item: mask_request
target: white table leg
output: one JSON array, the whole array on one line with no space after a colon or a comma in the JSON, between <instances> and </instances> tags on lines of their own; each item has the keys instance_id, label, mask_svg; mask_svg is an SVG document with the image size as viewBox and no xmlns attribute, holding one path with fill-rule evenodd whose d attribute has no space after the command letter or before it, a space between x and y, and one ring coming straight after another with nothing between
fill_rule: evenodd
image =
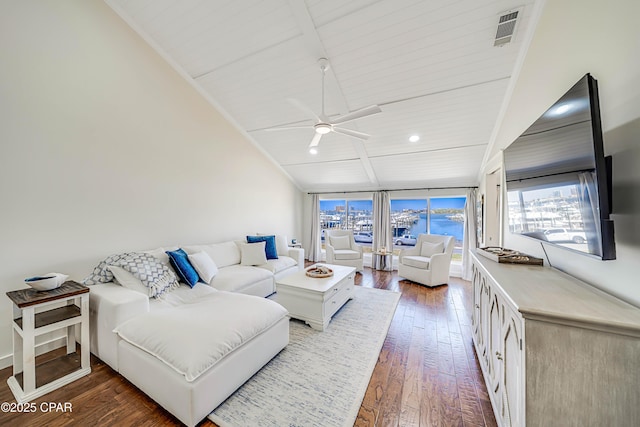
<instances>
[{"instance_id":1,"label":"white table leg","mask_svg":"<svg viewBox=\"0 0 640 427\"><path fill-rule=\"evenodd\" d=\"M66 328L67 330L67 354L71 354L75 352L76 350L76 346L75 333L77 325L71 325ZM75 301L75 298L67 301L67 305L74 305Z\"/></svg>"},{"instance_id":2,"label":"white table leg","mask_svg":"<svg viewBox=\"0 0 640 427\"><path fill-rule=\"evenodd\" d=\"M90 359L89 318L89 294L85 293L80 297L81 303L81 315L82 319L81 326L81 368L86 369L90 368Z\"/></svg>"},{"instance_id":3,"label":"white table leg","mask_svg":"<svg viewBox=\"0 0 640 427\"><path fill-rule=\"evenodd\" d=\"M13 356L13 374L14 376L22 372L23 372L23 340L21 336L13 326L13 347L14 351Z\"/></svg>"},{"instance_id":4,"label":"white table leg","mask_svg":"<svg viewBox=\"0 0 640 427\"><path fill-rule=\"evenodd\" d=\"M23 331L23 335L22 339L23 343L22 348L23 382L23 390L25 394L29 393L35 390L35 311L34 307L28 307L23 309L22 313Z\"/></svg>"},{"instance_id":5,"label":"white table leg","mask_svg":"<svg viewBox=\"0 0 640 427\"><path fill-rule=\"evenodd\" d=\"M13 375L15 376L23 371L23 340L21 334L17 331L16 327L12 322L13 338ZM22 310L18 308L15 304L12 304L13 318L14 320L22 317Z\"/></svg>"}]
</instances>

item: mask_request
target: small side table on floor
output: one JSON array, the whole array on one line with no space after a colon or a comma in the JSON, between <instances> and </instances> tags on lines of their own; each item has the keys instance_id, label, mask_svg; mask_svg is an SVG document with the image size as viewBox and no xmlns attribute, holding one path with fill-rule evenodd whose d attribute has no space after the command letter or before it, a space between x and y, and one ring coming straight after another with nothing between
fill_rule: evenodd
<instances>
[{"instance_id":1,"label":"small side table on floor","mask_svg":"<svg viewBox=\"0 0 640 427\"><path fill-rule=\"evenodd\" d=\"M393 253L391 252L379 252L377 251L373 253L376 258L376 270L381 270L392 271Z\"/></svg>"},{"instance_id":2,"label":"small side table on floor","mask_svg":"<svg viewBox=\"0 0 640 427\"><path fill-rule=\"evenodd\" d=\"M28 402L90 373L89 326L89 288L73 281L67 281L58 288L52 290L39 292L33 289L25 289L6 293L13 303L13 374L7 382L18 403ZM35 362L35 337L58 330L66 327L67 355L36 367ZM76 369L57 379L46 378L47 374L58 371L56 362ZM75 332L80 328L80 362L78 367ZM66 305L56 308L45 309L48 307L66 301ZM36 380L36 372L42 368L44 375Z\"/></svg>"}]
</instances>

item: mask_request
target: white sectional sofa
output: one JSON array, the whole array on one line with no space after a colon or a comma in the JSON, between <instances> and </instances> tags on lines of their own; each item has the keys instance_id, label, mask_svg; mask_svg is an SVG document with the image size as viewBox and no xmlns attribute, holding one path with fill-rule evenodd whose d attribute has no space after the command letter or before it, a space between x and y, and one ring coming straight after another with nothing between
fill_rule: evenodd
<instances>
[{"instance_id":1,"label":"white sectional sofa","mask_svg":"<svg viewBox=\"0 0 640 427\"><path fill-rule=\"evenodd\" d=\"M241 247L244 241L230 241L212 244L184 246L183 248L189 255L203 250L209 255L218 267L218 272L211 282L211 286L219 290L236 292L265 297L275 292L275 283L277 279L291 273L304 268L304 249L298 248L289 248L283 238L277 237L276 242L278 259L268 259L265 264L255 266L243 265Z\"/></svg>"},{"instance_id":2,"label":"white sectional sofa","mask_svg":"<svg viewBox=\"0 0 640 427\"><path fill-rule=\"evenodd\" d=\"M286 309L265 297L275 292L275 278L304 268L304 251L298 248L289 248L279 240L278 257L259 265L243 265L243 241L233 241L204 245L182 246L187 254L206 252L217 266L217 272L208 284L197 283L192 287L186 284L172 285L155 299L126 283L117 284L118 275L110 282L90 285L90 305L91 352L117 371L188 426L196 425L286 346L289 340L289 317ZM166 266L169 262L163 247L145 253Z\"/></svg>"}]
</instances>

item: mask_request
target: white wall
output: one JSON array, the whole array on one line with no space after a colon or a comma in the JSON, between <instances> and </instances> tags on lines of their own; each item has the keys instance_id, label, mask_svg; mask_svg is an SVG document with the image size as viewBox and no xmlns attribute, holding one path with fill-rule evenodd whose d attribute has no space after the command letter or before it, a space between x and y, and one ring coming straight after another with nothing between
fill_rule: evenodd
<instances>
[{"instance_id":1,"label":"white wall","mask_svg":"<svg viewBox=\"0 0 640 427\"><path fill-rule=\"evenodd\" d=\"M12 351L10 322L11 306L4 292L24 288L23 278L55 271L70 274L72 279L82 280L101 259L112 253L173 245L223 241L262 231L301 236L302 194L280 170L266 158L142 40L101 0L4 2L0 9L0 201L0 365Z\"/></svg>"},{"instance_id":2,"label":"white wall","mask_svg":"<svg viewBox=\"0 0 640 427\"><path fill-rule=\"evenodd\" d=\"M499 157L499 150L507 146L579 79L588 71L598 80L602 122L604 131L605 153L613 156L613 219L615 224L617 260L604 262L566 250L545 245L551 264L569 273L640 307L640 286L637 279L640 256L640 143L640 29L636 21L640 13L640 1L616 0L604 2L597 0L567 0L562 1L547 1L518 78L505 116L499 130L492 162ZM505 229L503 245L544 258L540 243L511 234Z\"/></svg>"}]
</instances>

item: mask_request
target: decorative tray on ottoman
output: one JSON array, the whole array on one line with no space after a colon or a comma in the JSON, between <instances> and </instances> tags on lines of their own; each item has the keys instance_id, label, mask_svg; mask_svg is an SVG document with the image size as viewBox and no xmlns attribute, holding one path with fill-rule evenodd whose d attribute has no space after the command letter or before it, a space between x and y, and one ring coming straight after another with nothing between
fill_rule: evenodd
<instances>
[{"instance_id":1,"label":"decorative tray on ottoman","mask_svg":"<svg viewBox=\"0 0 640 427\"><path fill-rule=\"evenodd\" d=\"M543 259L534 257L517 251L500 247L485 247L483 248L478 248L477 251L478 254L499 263L534 265L543 266Z\"/></svg>"},{"instance_id":2,"label":"decorative tray on ottoman","mask_svg":"<svg viewBox=\"0 0 640 427\"><path fill-rule=\"evenodd\" d=\"M334 274L333 270L325 266L319 265L314 265L316 266L309 267L306 271L306 275L313 278L323 278L332 276Z\"/></svg>"}]
</instances>

